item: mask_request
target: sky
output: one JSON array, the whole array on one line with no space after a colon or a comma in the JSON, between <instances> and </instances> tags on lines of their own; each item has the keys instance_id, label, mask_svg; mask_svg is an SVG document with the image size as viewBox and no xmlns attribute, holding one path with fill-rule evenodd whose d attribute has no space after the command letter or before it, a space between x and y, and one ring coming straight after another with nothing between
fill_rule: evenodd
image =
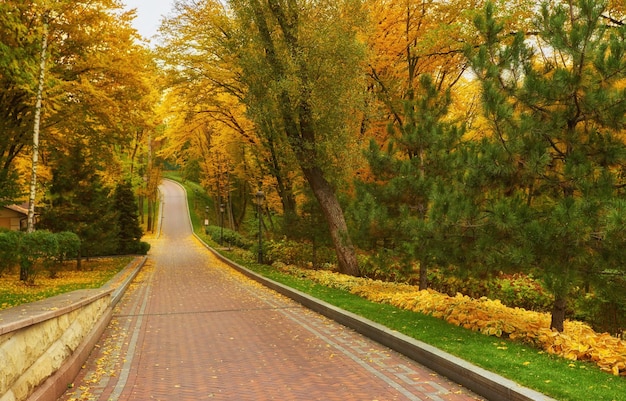
<instances>
[{"instance_id":1,"label":"sky","mask_svg":"<svg viewBox=\"0 0 626 401\"><path fill-rule=\"evenodd\" d=\"M127 9L137 8L137 16L133 23L133 25L142 36L147 39L151 39L157 32L162 16L167 15L173 6L174 0L121 0L127 7Z\"/></svg>"}]
</instances>

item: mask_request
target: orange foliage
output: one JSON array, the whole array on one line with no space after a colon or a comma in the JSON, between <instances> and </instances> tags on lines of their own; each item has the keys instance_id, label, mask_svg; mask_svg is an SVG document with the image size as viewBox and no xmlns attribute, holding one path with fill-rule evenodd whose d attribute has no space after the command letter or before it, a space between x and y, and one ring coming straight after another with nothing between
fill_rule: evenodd
<instances>
[{"instance_id":1,"label":"orange foliage","mask_svg":"<svg viewBox=\"0 0 626 401\"><path fill-rule=\"evenodd\" d=\"M324 285L345 290L374 302L384 303L443 319L452 324L487 335L510 338L534 345L548 352L571 360L592 361L604 371L617 375L626 376L626 342L605 333L597 333L584 323L576 321L567 321L563 333L550 330L550 315L546 313L530 311L520 308L507 307L498 300L492 300L485 298L475 299L459 294L453 297L430 290L420 290L415 286L354 277L326 271L312 271L289 266L288 269Z\"/></svg>"}]
</instances>

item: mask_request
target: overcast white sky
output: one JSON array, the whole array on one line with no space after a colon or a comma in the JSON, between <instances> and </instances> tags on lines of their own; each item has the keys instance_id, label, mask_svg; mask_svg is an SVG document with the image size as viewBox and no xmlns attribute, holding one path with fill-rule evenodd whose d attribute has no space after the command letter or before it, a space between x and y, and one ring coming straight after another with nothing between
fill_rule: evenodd
<instances>
[{"instance_id":1,"label":"overcast white sky","mask_svg":"<svg viewBox=\"0 0 626 401\"><path fill-rule=\"evenodd\" d=\"M157 32L162 16L167 15L170 11L175 0L122 0L126 5L128 9L137 8L137 17L134 21L133 26L138 30L139 34L147 39L151 39Z\"/></svg>"}]
</instances>

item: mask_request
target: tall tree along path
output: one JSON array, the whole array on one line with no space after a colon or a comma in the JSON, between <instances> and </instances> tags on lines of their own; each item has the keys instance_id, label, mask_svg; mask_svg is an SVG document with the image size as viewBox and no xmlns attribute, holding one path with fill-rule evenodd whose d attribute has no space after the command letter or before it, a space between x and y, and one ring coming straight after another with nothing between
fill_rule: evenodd
<instances>
[{"instance_id":1,"label":"tall tree along path","mask_svg":"<svg viewBox=\"0 0 626 401\"><path fill-rule=\"evenodd\" d=\"M162 234L153 241L148 261L115 310L113 319L78 376L61 400L265 400L479 400L478 396L404 357L252 281L221 262L192 235L184 189L175 183L165 180L160 187L163 197Z\"/></svg>"}]
</instances>

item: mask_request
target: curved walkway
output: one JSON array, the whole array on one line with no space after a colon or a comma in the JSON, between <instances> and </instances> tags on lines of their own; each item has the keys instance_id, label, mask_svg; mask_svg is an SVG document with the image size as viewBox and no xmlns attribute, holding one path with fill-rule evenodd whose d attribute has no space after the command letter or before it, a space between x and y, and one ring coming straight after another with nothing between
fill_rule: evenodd
<instances>
[{"instance_id":1,"label":"curved walkway","mask_svg":"<svg viewBox=\"0 0 626 401\"><path fill-rule=\"evenodd\" d=\"M149 261L116 308L112 321L73 385L61 400L264 400L481 400L478 396L404 357L254 282L224 264L193 237L187 214L185 194L177 184L166 181L161 186L164 203L161 237L153 242Z\"/></svg>"}]
</instances>

